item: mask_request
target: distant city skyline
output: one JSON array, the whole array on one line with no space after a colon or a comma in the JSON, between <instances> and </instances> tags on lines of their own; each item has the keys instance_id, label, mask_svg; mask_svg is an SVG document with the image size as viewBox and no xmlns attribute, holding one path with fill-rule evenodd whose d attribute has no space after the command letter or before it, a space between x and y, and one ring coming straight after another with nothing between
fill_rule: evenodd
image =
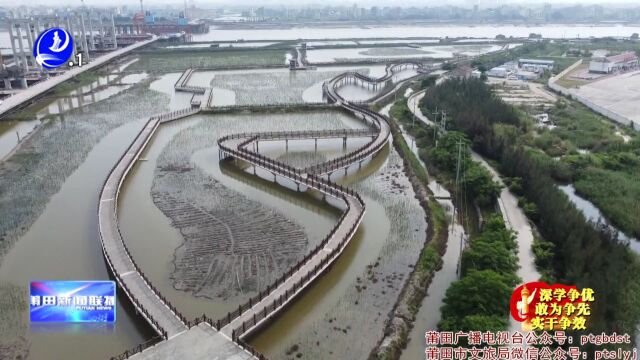
<instances>
[{"instance_id":1,"label":"distant city skyline","mask_svg":"<svg viewBox=\"0 0 640 360\"><path fill-rule=\"evenodd\" d=\"M448 1L440 0L427 2L415 0L392 0L346 1L330 0L319 2L315 0L300 0L293 5L289 2L278 0L265 0L256 5L256 1L244 0L203 1L193 1L196 6L204 8L233 7L253 7L276 6L297 7L316 6L320 7L327 6L351 6L355 4L360 7L378 6L409 7L415 6L420 7L429 7L447 5L470 7L476 5L483 7L492 7L511 4L518 5L542 5L546 4L557 5L595 5L599 4L608 6L617 5L621 6L638 4L637 0L617 0L610 2L599 0L551 0L456 0ZM104 7L109 6L125 6L135 7L139 6L139 1L133 0L85 0L84 4L88 6ZM32 6L80 6L83 2L79 0L36 0L28 3ZM169 5L175 7L184 6L184 2L173 0L144 0L144 5L157 6L164 6ZM14 0L0 0L0 7L19 7Z\"/></svg>"}]
</instances>

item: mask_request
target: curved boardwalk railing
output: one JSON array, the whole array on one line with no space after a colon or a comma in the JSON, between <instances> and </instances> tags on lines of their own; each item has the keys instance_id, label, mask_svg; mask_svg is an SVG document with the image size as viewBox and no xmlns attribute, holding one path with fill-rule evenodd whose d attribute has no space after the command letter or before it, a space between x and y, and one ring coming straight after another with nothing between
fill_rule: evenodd
<instances>
[{"instance_id":1,"label":"curved boardwalk railing","mask_svg":"<svg viewBox=\"0 0 640 360\"><path fill-rule=\"evenodd\" d=\"M238 158L319 191L342 201L346 208L338 222L330 232L319 245L266 289L221 319L217 320L214 325L222 332L230 336L235 340L254 329L261 321L277 312L327 268L330 264L342 251L355 232L364 215L365 205L360 196L352 190L313 174L305 173L301 170L247 149L247 143L256 140L257 136L237 134L221 138L218 142L221 151L225 154Z\"/></svg>"},{"instance_id":2,"label":"curved boardwalk railing","mask_svg":"<svg viewBox=\"0 0 640 360\"><path fill-rule=\"evenodd\" d=\"M348 167L375 155L388 141L390 129L385 118L363 106L347 101L337 93L337 88L346 83L345 78L355 77L362 81L379 84L390 80L395 72L411 67L422 69L421 64L410 64L387 65L385 76L375 79L356 73L344 73L323 84L323 91L327 98L371 125L369 129L358 130L290 131L231 134L218 139L218 145L222 157L228 156L237 158L308 187L344 202L345 210L336 224L325 238L300 261L263 290L223 318L217 320L212 325L238 342L264 324L268 318L274 316L289 302L327 269L342 252L354 235L365 213L365 205L360 195L350 189L322 177L338 169ZM350 136L371 136L372 140L357 149L342 156L320 164L301 169L267 157L257 152L259 140L286 140L296 138L348 137ZM256 143L255 152L250 145Z\"/></svg>"}]
</instances>

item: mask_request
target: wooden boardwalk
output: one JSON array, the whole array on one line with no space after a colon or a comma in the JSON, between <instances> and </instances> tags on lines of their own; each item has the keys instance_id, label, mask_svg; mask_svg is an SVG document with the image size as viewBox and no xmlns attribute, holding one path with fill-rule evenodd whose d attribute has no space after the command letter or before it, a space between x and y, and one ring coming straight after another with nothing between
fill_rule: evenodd
<instances>
[{"instance_id":1,"label":"wooden boardwalk","mask_svg":"<svg viewBox=\"0 0 640 360\"><path fill-rule=\"evenodd\" d=\"M193 354L193 344L201 342L202 337L208 338L207 346L201 347L201 357L189 357L193 359L200 358L205 359L212 351L219 354L225 354L225 359L241 360L254 358L251 352L244 349L220 334L209 324L203 321L189 321L165 298L144 274L131 255L123 239L118 225L117 208L118 195L125 178L154 134L160 124L172 121L198 113L200 109L186 109L151 117L111 171L102 188L98 209L99 232L103 251L106 261L119 286L130 300L138 312L165 341L148 348L138 347L115 358L122 359L132 356L141 359L174 359L176 354Z\"/></svg>"},{"instance_id":2,"label":"wooden boardwalk","mask_svg":"<svg viewBox=\"0 0 640 360\"><path fill-rule=\"evenodd\" d=\"M266 358L244 343L243 339L269 321L328 268L343 251L356 232L365 212L365 204L359 194L330 180L330 174L336 170L359 164L377 154L388 142L390 130L385 118L363 106L349 102L338 95L336 89L344 83L344 77L352 76L346 73L323 85L323 90L329 101L347 110L369 125L368 129L340 129L336 130L247 133L229 135L219 139L218 144L222 157L231 156L267 170L278 176L284 177L338 200L342 204L344 211L338 222L322 242L290 270L259 294L222 319L214 320L203 317L190 322L171 304L145 276L132 257L118 228L117 207L118 194L125 178L160 125L199 112L201 108L193 108L153 117L146 124L109 174L101 192L98 211L99 229L103 251L109 267L119 285L139 312L164 340L148 348L141 346L116 358L123 359L132 356L138 359L202 359L211 358L239 360L253 358ZM259 141L267 141L317 138L341 138L346 139L352 137L371 137L371 141L359 148L338 158L302 170L259 154ZM186 84L190 75L186 71L175 85ZM387 66L386 78L392 76L398 65ZM372 79L378 83L384 80Z\"/></svg>"},{"instance_id":3,"label":"wooden boardwalk","mask_svg":"<svg viewBox=\"0 0 640 360\"><path fill-rule=\"evenodd\" d=\"M250 145L258 139L260 135L248 134L237 134L221 138L218 142L219 147L223 154L237 158L309 187L342 201L346 209L336 225L325 239L302 260L274 283L247 303L239 307L237 311L228 314L226 318L220 319L215 323L222 333L236 340L249 334L266 322L277 313L327 269L336 258L340 255L355 233L364 215L365 205L360 196L351 190L314 174L305 173L300 169L292 167L278 161L266 157L253 150L249 150ZM304 133L311 138L322 135L321 132L309 131ZM325 135L332 133L343 137L344 131L324 131ZM265 133L265 137L274 136L274 133ZM291 132L301 137L303 132ZM285 133L280 133L277 137L282 137Z\"/></svg>"},{"instance_id":4,"label":"wooden boardwalk","mask_svg":"<svg viewBox=\"0 0 640 360\"><path fill-rule=\"evenodd\" d=\"M196 69L192 68L187 68L183 73L174 85L174 89L177 91L189 92L197 94L205 94L207 91L209 89L209 95L205 98L209 102L210 88L200 87L202 86L194 86L188 85L189 81Z\"/></svg>"},{"instance_id":5,"label":"wooden boardwalk","mask_svg":"<svg viewBox=\"0 0 640 360\"><path fill-rule=\"evenodd\" d=\"M117 213L117 202L120 189L126 176L161 123L171 121L197 113L200 109L186 109L151 117L135 138L133 142L112 169L102 188L98 209L98 221L100 237L103 250L108 265L116 280L137 309L156 331L164 337L168 338L186 330L186 319L170 304L162 296L146 277L135 262L122 238L118 224Z\"/></svg>"},{"instance_id":6,"label":"wooden boardwalk","mask_svg":"<svg viewBox=\"0 0 640 360\"><path fill-rule=\"evenodd\" d=\"M323 92L326 97L369 125L368 129L358 130L291 131L277 132L247 133L229 135L217 140L222 157L231 156L267 170L277 175L314 189L341 201L345 205L345 210L338 222L326 238L301 261L265 290L222 319L217 320L216 325L222 333L229 336L235 341L240 341L264 325L328 268L342 252L354 235L365 213L365 205L360 196L352 190L331 182L330 174L335 171L362 162L378 153L388 142L390 129L386 119L381 115L363 106L349 102L338 94L337 89L347 83L344 79L355 76L353 72L346 72L323 84ZM336 159L302 169L296 168L262 155L258 152L260 141L277 140L330 138L347 138L351 136L365 136L373 138L361 147ZM379 84L391 79L394 73L408 67L423 67L413 64L387 65L386 75L378 79L372 79L356 73L359 80ZM321 175L329 174L327 180Z\"/></svg>"}]
</instances>

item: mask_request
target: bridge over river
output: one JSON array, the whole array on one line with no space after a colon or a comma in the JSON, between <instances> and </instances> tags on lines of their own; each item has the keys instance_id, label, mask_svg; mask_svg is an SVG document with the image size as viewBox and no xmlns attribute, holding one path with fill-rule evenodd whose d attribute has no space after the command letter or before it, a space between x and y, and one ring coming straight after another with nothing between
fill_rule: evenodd
<instances>
[{"instance_id":1,"label":"bridge over river","mask_svg":"<svg viewBox=\"0 0 640 360\"><path fill-rule=\"evenodd\" d=\"M266 289L222 318L215 320L204 316L191 320L186 319L160 292L145 275L129 251L118 226L117 202L120 189L128 174L161 124L198 113L209 104L151 117L110 173L101 191L98 211L99 229L104 257L119 286L140 314L163 339L158 343L141 345L114 358L130 358L140 359L265 359L243 340L268 322L318 277L322 275L340 255L351 240L363 218L366 206L359 194L330 180L333 172L356 166L374 156L387 144L390 132L386 118L363 105L345 100L337 91L341 86L354 83L371 88L390 90L394 86L388 85L395 73L410 67L422 72L422 64L408 63L387 66L385 77L370 78L354 72L343 73L323 84L323 92L329 102L334 103L368 124L370 128L362 130L342 129L335 130L272 132L232 134L218 139L220 159L231 157L267 170L277 177L288 179L307 189L312 189L334 199L344 211L335 226L319 245ZM371 138L366 144L344 155L316 165L301 169L267 157L259 153L260 141L286 141L300 139L342 138L345 144L348 138ZM203 94L207 89L189 87L186 83L194 70L190 69L175 83L180 90Z\"/></svg>"}]
</instances>

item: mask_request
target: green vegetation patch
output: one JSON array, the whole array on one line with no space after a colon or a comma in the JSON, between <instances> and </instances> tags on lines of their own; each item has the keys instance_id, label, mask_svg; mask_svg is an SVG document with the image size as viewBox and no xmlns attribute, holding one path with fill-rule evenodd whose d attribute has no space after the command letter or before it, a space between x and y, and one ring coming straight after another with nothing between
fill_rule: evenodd
<instances>
[{"instance_id":1,"label":"green vegetation patch","mask_svg":"<svg viewBox=\"0 0 640 360\"><path fill-rule=\"evenodd\" d=\"M420 151L420 155L427 164L437 167L437 171L446 173L450 179L455 178L458 162L458 142L462 143L460 156L462 160L460 177L462 185L467 189L467 195L483 206L492 205L502 186L492 180L491 174L477 162L471 160L471 153L468 146L470 143L465 134L458 132L449 132L438 137L438 145L435 146L433 133L435 129L418 120L414 121L413 117L405 102L398 102L391 108L390 113L393 117L401 120L410 134L415 138Z\"/></svg>"},{"instance_id":2,"label":"green vegetation patch","mask_svg":"<svg viewBox=\"0 0 640 360\"><path fill-rule=\"evenodd\" d=\"M374 48L371 48L358 53L362 55L375 56L389 56L412 55L424 55L434 53L431 51L427 51L419 49L412 48L406 47L378 47Z\"/></svg>"},{"instance_id":3,"label":"green vegetation patch","mask_svg":"<svg viewBox=\"0 0 640 360\"><path fill-rule=\"evenodd\" d=\"M127 70L134 72L145 71L152 73L162 73L182 71L189 67L200 68L223 69L227 68L272 66L277 65L285 66L286 51L282 50L276 50L263 49L250 51L244 50L214 51L209 52L197 51L191 51L169 52L165 53L157 52L149 53L141 52L139 55L139 60L130 66Z\"/></svg>"},{"instance_id":4,"label":"green vegetation patch","mask_svg":"<svg viewBox=\"0 0 640 360\"><path fill-rule=\"evenodd\" d=\"M527 43L504 52L482 55L473 61L472 65L477 67L482 71L484 71L500 65L506 62L517 60L520 58L524 58L550 60L554 60L554 72L557 73L561 72L579 59L579 57L563 56L570 48L569 43L552 43L548 41L541 41L537 42Z\"/></svg>"},{"instance_id":5,"label":"green vegetation patch","mask_svg":"<svg viewBox=\"0 0 640 360\"><path fill-rule=\"evenodd\" d=\"M490 87L479 80L451 80L427 90L422 106L428 109L436 107L448 110L452 117L451 125L454 129L462 131L470 138L474 148L483 155L499 163L502 174L508 177L521 179L518 185L526 202L535 204L538 216L536 222L543 238L554 246L538 246L537 254L549 252L543 259L552 265L552 276L562 283L575 284L579 287L592 287L602 300L592 310L590 332L604 331L634 334L640 318L640 283L636 274L628 270L638 268L640 262L627 246L618 242L613 234L595 227L586 221L585 217L558 188L553 178L560 174L557 169L567 169L549 165L557 162L539 149L530 147L531 134L527 122L521 119L516 111L508 111L506 103L499 104L492 97ZM604 148L612 151L622 151L637 154L638 141L634 139L627 144L610 144ZM494 300L500 297L499 276L483 276L491 279L494 290ZM617 184L606 184L602 173L596 172L588 176L593 176L593 182L600 180L605 186ZM498 105L489 108L476 99L484 99ZM465 284L466 294L473 294L472 288L473 282ZM629 159L617 157L614 161L607 159L611 163L616 164ZM483 305L480 298L474 300L478 306ZM634 208L627 208L628 213L633 213ZM600 155L596 160L606 162ZM485 312L476 315L492 316ZM459 327L465 324L455 322ZM462 304L450 303L456 306ZM487 325L494 323L487 321Z\"/></svg>"},{"instance_id":6,"label":"green vegetation patch","mask_svg":"<svg viewBox=\"0 0 640 360\"><path fill-rule=\"evenodd\" d=\"M623 231L635 237L640 237L640 218L638 209L640 196L640 137L634 131L616 126L600 115L595 113L576 101L560 100L550 112L550 117L556 127L552 129L535 129L523 134L509 134L520 139L522 143L533 148L529 152L540 164L548 169L553 178L561 182L573 182L578 194L594 203L613 224ZM628 138L626 144L623 137Z\"/></svg>"},{"instance_id":7,"label":"green vegetation patch","mask_svg":"<svg viewBox=\"0 0 640 360\"><path fill-rule=\"evenodd\" d=\"M514 232L507 229L501 216L495 214L487 220L482 232L470 241L469 247L463 252L462 261L462 275L461 279L451 284L446 293L442 310L442 318L439 324L440 330L457 331L494 331L507 329L509 310L509 303L513 289L520 280L516 275L517 266L516 245Z\"/></svg>"},{"instance_id":8,"label":"green vegetation patch","mask_svg":"<svg viewBox=\"0 0 640 360\"><path fill-rule=\"evenodd\" d=\"M557 127L550 131L554 135L565 141L569 142L573 145L568 148L574 148L593 150L597 150L605 146L615 143L622 143L622 138L615 134L616 126L607 121L605 118L587 108L583 105L574 101L568 102L560 100L549 114L550 118Z\"/></svg>"},{"instance_id":9,"label":"green vegetation patch","mask_svg":"<svg viewBox=\"0 0 640 360\"><path fill-rule=\"evenodd\" d=\"M577 193L589 199L619 228L629 232L633 237L640 238L640 173L632 174L593 167L589 167L579 173L578 177L574 184Z\"/></svg>"}]
</instances>

